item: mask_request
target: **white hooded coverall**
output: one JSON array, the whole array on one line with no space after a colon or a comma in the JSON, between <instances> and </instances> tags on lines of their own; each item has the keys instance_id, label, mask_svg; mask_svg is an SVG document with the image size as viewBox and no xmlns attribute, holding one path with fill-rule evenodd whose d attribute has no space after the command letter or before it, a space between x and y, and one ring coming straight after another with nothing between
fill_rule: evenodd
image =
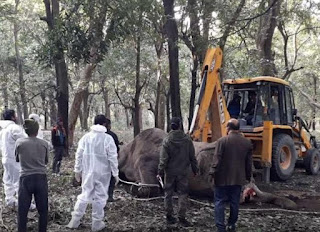
<instances>
[{"instance_id":1,"label":"white hooded coverall","mask_svg":"<svg viewBox=\"0 0 320 232\"><path fill-rule=\"evenodd\" d=\"M1 146L2 158L2 162L4 170L3 177L5 200L6 205L12 205L17 204L17 199L14 194L18 194L20 169L20 165L15 159L15 143L17 139L26 137L22 127L18 125L13 121L9 120L3 120L0 124L2 129L0 133Z\"/></svg>"},{"instance_id":2,"label":"white hooded coverall","mask_svg":"<svg viewBox=\"0 0 320 232\"><path fill-rule=\"evenodd\" d=\"M84 214L88 203L92 203L92 231L97 231L106 227L103 221L104 217L104 209L108 196L108 191L111 175L115 177L118 176L119 171L118 170L117 149L113 139L110 135L106 134L106 127L101 125L93 125L89 133L85 134L80 140L76 154L76 158L74 172L78 173L82 173L82 191L80 195L78 195L76 204L72 213L72 219L67 227L75 228L79 226L80 220Z\"/></svg>"}]
</instances>

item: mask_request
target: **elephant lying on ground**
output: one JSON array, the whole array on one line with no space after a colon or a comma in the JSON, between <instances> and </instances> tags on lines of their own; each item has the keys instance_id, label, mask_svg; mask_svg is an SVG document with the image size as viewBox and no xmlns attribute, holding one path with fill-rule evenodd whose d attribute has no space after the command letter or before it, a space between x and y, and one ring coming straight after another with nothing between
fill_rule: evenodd
<instances>
[{"instance_id":1,"label":"elephant lying on ground","mask_svg":"<svg viewBox=\"0 0 320 232\"><path fill-rule=\"evenodd\" d=\"M159 161L159 157L162 141L166 135L165 131L155 128L151 128L142 132L130 143L122 147L119 154L119 168L121 175L125 177L127 180L144 184L158 184L158 181L156 177ZM215 143L210 143L194 142L195 151L200 170L199 176L195 177L190 174L189 181L191 194L194 194L204 196L212 196L213 193L212 188L212 183L209 182L208 176L210 165L214 151Z\"/></svg>"},{"instance_id":2,"label":"elephant lying on ground","mask_svg":"<svg viewBox=\"0 0 320 232\"><path fill-rule=\"evenodd\" d=\"M156 177L159 161L159 157L162 141L166 135L165 131L155 128L151 128L142 132L130 143L122 147L119 154L119 163L120 177L124 178L129 181L144 184L157 184L159 183ZM213 184L209 179L209 172L215 148L215 143L193 142L195 148L195 152L199 167L199 175L195 177L190 172L189 179L189 184L190 194L205 197L213 198ZM281 198L269 193L265 193L259 190L255 184L251 183L244 187L244 195L250 196L251 200L259 199L259 201L273 203L284 208L295 208L295 203L288 199ZM150 187L146 193L145 188L140 188L137 193L138 195L143 196L150 195ZM159 189L160 188L155 187L151 194L157 194Z\"/></svg>"}]
</instances>

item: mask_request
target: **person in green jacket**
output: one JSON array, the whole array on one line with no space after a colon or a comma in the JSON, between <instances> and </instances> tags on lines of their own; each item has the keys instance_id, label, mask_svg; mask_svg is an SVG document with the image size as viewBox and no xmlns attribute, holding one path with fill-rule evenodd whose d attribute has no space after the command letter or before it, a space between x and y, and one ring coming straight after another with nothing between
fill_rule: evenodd
<instances>
[{"instance_id":1,"label":"person in green jacket","mask_svg":"<svg viewBox=\"0 0 320 232\"><path fill-rule=\"evenodd\" d=\"M181 130L181 119L177 117L173 117L171 120L171 130L168 135L163 141L160 156L160 160L158 168L158 178L164 175L165 208L166 208L167 223L172 224L176 223L176 219L173 215L173 208L172 197L176 189L179 198L178 201L179 207L178 216L180 223L184 226L190 226L190 223L185 219L188 197L188 176L190 172L190 165L194 175L197 175L198 171L198 165L195 156L195 150L191 138Z\"/></svg>"}]
</instances>

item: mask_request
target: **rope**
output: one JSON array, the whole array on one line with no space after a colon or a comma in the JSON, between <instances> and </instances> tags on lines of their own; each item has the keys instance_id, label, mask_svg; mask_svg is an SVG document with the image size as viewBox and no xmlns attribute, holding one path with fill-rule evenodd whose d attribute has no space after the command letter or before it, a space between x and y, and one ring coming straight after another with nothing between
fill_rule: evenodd
<instances>
[{"instance_id":1,"label":"rope","mask_svg":"<svg viewBox=\"0 0 320 232\"><path fill-rule=\"evenodd\" d=\"M287 209L275 208L266 208L262 209L239 209L239 211L250 212L255 212L272 211L276 211L293 213L302 214L309 214L320 215L320 212L304 211L300 211ZM120 181L121 182L127 184L136 186L141 187L159 187L159 185L155 184L147 184L131 182L122 180L123 179L119 179ZM132 198L133 200L138 201L151 201L155 200L164 199L164 197L154 197L150 198ZM214 209L214 205L209 203L206 203L192 199L189 198L190 201L207 207L213 207ZM176 196L172 198L179 198Z\"/></svg>"},{"instance_id":2,"label":"rope","mask_svg":"<svg viewBox=\"0 0 320 232\"><path fill-rule=\"evenodd\" d=\"M256 212L261 211L277 211L293 213L302 214L311 214L320 215L320 212L304 211L291 210L287 209L275 208L266 208L262 209L238 209L241 211L249 211L247 212L254 211Z\"/></svg>"},{"instance_id":3,"label":"rope","mask_svg":"<svg viewBox=\"0 0 320 232\"><path fill-rule=\"evenodd\" d=\"M248 212L257 212L272 211L276 211L292 213L301 214L309 214L320 215L320 212L305 211L301 211L286 209L276 208L250 209L241 209L240 207L239 211ZM137 201L152 201L161 199L162 200L165 198L161 196L160 197L144 198L136 198L132 197L131 199ZM214 208L214 205L212 204L203 202L189 198L190 201L207 207L211 207ZM177 200L178 196L177 196L172 197Z\"/></svg>"},{"instance_id":4,"label":"rope","mask_svg":"<svg viewBox=\"0 0 320 232\"><path fill-rule=\"evenodd\" d=\"M141 182L137 183L133 182L125 181L119 178L119 181L123 183L136 186L141 187L159 187L159 185L157 184L149 184L139 183Z\"/></svg>"}]
</instances>

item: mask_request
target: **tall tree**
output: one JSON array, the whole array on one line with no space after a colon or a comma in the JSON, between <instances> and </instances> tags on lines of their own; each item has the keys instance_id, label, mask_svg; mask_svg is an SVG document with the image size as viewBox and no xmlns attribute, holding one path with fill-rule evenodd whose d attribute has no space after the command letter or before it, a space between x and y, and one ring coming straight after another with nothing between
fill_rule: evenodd
<instances>
[{"instance_id":1,"label":"tall tree","mask_svg":"<svg viewBox=\"0 0 320 232\"><path fill-rule=\"evenodd\" d=\"M141 112L140 99L141 91L143 87L143 83L142 85L140 80L141 56L141 32L139 31L136 38L135 37L136 47L136 73L135 90L135 94L133 100L133 106L134 104L133 111L133 120L134 132L134 136L136 136L140 133L142 124L140 123L141 119ZM142 20L142 11L139 16L140 20Z\"/></svg>"},{"instance_id":2,"label":"tall tree","mask_svg":"<svg viewBox=\"0 0 320 232\"><path fill-rule=\"evenodd\" d=\"M109 6L104 1L100 0L99 1L91 2L88 9L86 9L89 19L88 38L91 38L92 40L89 47L90 55L80 80L79 80L75 95L71 106L70 113L70 119L69 128L70 132L69 143L71 146L73 143L73 138L75 127L80 111L82 101L88 88L89 83L92 78L92 75L97 65L102 59L104 53L101 49L102 46L106 47L110 45L111 39L110 34L114 33L113 32L114 26L114 20L110 19L106 37L104 36L104 32L103 30L106 23L106 17Z\"/></svg>"},{"instance_id":3,"label":"tall tree","mask_svg":"<svg viewBox=\"0 0 320 232\"><path fill-rule=\"evenodd\" d=\"M164 9L166 18L165 29L168 41L169 55L169 61L170 83L170 89L172 117L178 117L182 118L181 110L180 97L180 92L179 69L179 60L178 37L178 33L177 24L175 20L174 9L174 0L163 0Z\"/></svg>"},{"instance_id":4,"label":"tall tree","mask_svg":"<svg viewBox=\"0 0 320 232\"><path fill-rule=\"evenodd\" d=\"M68 122L69 94L68 77L68 73L65 58L65 56L62 44L62 38L58 36L54 42L56 45L56 49L54 49L53 62L55 67L56 81L56 97L58 108L58 116L62 118L64 127L66 128L68 135ZM60 0L43 0L45 6L46 12L46 16L41 18L43 20L47 22L49 33L58 33L58 29L60 20Z\"/></svg>"},{"instance_id":5,"label":"tall tree","mask_svg":"<svg viewBox=\"0 0 320 232\"><path fill-rule=\"evenodd\" d=\"M189 28L190 33L182 32L182 38L185 43L190 50L192 55L193 65L191 71L191 89L189 103L189 107L188 126L190 129L191 122L193 117L195 97L196 93L197 85L197 76L199 64L203 59L203 51L207 49L203 46L207 45L204 41L209 39L201 36L200 29L200 20L199 15L200 11L200 7L197 0L188 0L187 10L190 18L190 30Z\"/></svg>"},{"instance_id":6,"label":"tall tree","mask_svg":"<svg viewBox=\"0 0 320 232\"><path fill-rule=\"evenodd\" d=\"M277 73L274 61L274 53L272 49L272 42L274 34L275 29L277 25L278 18L281 6L282 0L267 0L269 1L262 1L261 8L265 8L269 10L260 18L260 22L258 34L256 40L256 44L259 52L260 60L260 70L261 75L266 76L275 76ZM267 2L267 6L265 3Z\"/></svg>"},{"instance_id":7,"label":"tall tree","mask_svg":"<svg viewBox=\"0 0 320 232\"><path fill-rule=\"evenodd\" d=\"M25 82L23 74L23 63L22 59L20 55L19 44L19 30L20 30L19 26L18 15L18 11L20 0L15 0L15 7L14 12L15 10L16 17L13 22L14 42L15 51L16 59L16 67L18 72L19 82L19 90L21 101L24 119L28 118L28 110L26 93ZM20 104L20 101L17 103Z\"/></svg>"},{"instance_id":8,"label":"tall tree","mask_svg":"<svg viewBox=\"0 0 320 232\"><path fill-rule=\"evenodd\" d=\"M163 69L163 64L162 57L164 53L164 41L165 43L164 25L163 8L160 4L155 4L152 11L150 12L149 17L151 20L153 25L154 35L153 34L154 39L153 40L157 57L157 76L156 97L155 104L153 112L155 117L155 128L159 128L164 130L165 124L165 103L166 99L165 94L165 83L164 85L165 77L165 73ZM152 104L150 101L150 107L152 110Z\"/></svg>"}]
</instances>

